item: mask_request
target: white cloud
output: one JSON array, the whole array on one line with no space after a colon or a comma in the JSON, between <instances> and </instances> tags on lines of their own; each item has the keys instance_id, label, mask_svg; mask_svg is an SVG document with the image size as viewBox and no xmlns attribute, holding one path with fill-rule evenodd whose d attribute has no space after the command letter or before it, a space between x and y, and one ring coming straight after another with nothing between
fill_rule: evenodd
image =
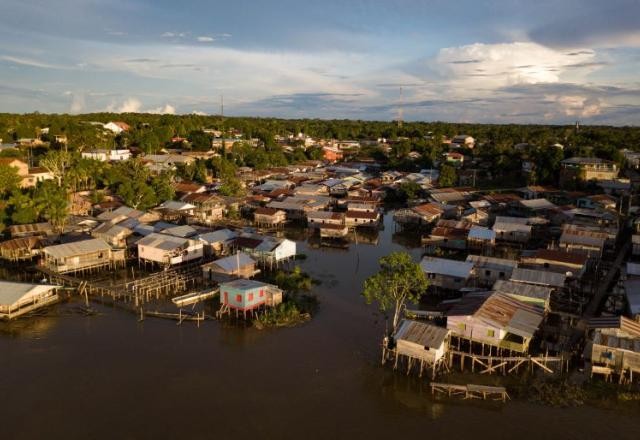
<instances>
[{"instance_id":1,"label":"white cloud","mask_svg":"<svg viewBox=\"0 0 640 440\"><path fill-rule=\"evenodd\" d=\"M186 35L186 33L184 32L164 32L161 36L165 38L184 38Z\"/></svg>"},{"instance_id":2,"label":"white cloud","mask_svg":"<svg viewBox=\"0 0 640 440\"><path fill-rule=\"evenodd\" d=\"M561 76L566 73L574 66L581 64L586 67L573 69L587 73L598 67L597 65L586 66L586 63L593 61L595 57L595 51L587 49L583 49L570 54L530 42L512 42L514 43L491 44L478 43L464 46L441 49L433 62L434 67L443 77L467 83L471 85L492 88L520 84L554 83L560 81Z\"/></svg>"},{"instance_id":3,"label":"white cloud","mask_svg":"<svg viewBox=\"0 0 640 440\"><path fill-rule=\"evenodd\" d=\"M200 42L213 42L216 40L212 37L208 36L199 36L198 38L197 36L197 41Z\"/></svg>"},{"instance_id":4,"label":"white cloud","mask_svg":"<svg viewBox=\"0 0 640 440\"><path fill-rule=\"evenodd\" d=\"M64 67L32 59L19 57L10 56L0 56L0 60L3 60L11 63L25 66L41 68L50 69L63 69Z\"/></svg>"},{"instance_id":5,"label":"white cloud","mask_svg":"<svg viewBox=\"0 0 640 440\"><path fill-rule=\"evenodd\" d=\"M148 110L146 110L146 113L163 114L172 114L172 115L176 113L176 108L170 104L166 104L163 106Z\"/></svg>"},{"instance_id":6,"label":"white cloud","mask_svg":"<svg viewBox=\"0 0 640 440\"><path fill-rule=\"evenodd\" d=\"M86 109L85 99L84 94L80 93L75 93L67 91L64 95L68 95L72 97L71 103L69 109L70 113L74 114L81 113Z\"/></svg>"},{"instance_id":7,"label":"white cloud","mask_svg":"<svg viewBox=\"0 0 640 440\"><path fill-rule=\"evenodd\" d=\"M603 101L599 98L591 98L586 96L572 95L548 95L544 97L548 100L556 102L560 107L561 111L567 116L575 116L589 118L600 114L603 106Z\"/></svg>"},{"instance_id":8,"label":"white cloud","mask_svg":"<svg viewBox=\"0 0 640 440\"><path fill-rule=\"evenodd\" d=\"M139 99L135 98L127 98L122 104L115 112L122 113L135 113L140 112L142 107L142 103Z\"/></svg>"},{"instance_id":9,"label":"white cloud","mask_svg":"<svg viewBox=\"0 0 640 440\"><path fill-rule=\"evenodd\" d=\"M202 111L194 110L191 113L191 114L201 116L207 116L207 113Z\"/></svg>"}]
</instances>

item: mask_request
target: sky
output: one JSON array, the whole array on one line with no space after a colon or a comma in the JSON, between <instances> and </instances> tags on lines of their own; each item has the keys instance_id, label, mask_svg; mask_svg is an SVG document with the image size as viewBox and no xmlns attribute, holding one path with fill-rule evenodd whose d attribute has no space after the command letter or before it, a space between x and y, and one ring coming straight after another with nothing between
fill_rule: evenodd
<instances>
[{"instance_id":1,"label":"sky","mask_svg":"<svg viewBox=\"0 0 640 440\"><path fill-rule=\"evenodd\" d=\"M320 1L268 0L1 0L0 9L0 112L86 113L104 111L127 112L220 114L222 96L225 115L393 120L401 114L404 120L504 123L565 123L638 125L640 121L640 0L324 0Z\"/></svg>"}]
</instances>

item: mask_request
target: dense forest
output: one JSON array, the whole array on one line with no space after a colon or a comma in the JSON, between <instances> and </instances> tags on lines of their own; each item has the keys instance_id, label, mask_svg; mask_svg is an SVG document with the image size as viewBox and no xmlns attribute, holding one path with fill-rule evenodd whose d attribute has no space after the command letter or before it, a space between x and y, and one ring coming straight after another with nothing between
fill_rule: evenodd
<instances>
[{"instance_id":1,"label":"dense forest","mask_svg":"<svg viewBox=\"0 0 640 440\"><path fill-rule=\"evenodd\" d=\"M239 196L245 193L236 175L238 167L247 166L260 169L322 158L322 150L317 147L304 148L304 140L295 137L299 132L316 139L359 140L363 146L349 157L355 159L374 159L385 168L412 171L439 165L441 170L441 186L452 186L460 182L464 169L473 167L473 181L479 185L506 186L530 183L556 184L561 159L573 156L594 156L624 164L620 149L640 150L640 127L466 124L435 122L406 122L400 125L392 121L384 121L254 118L189 115L124 114L100 113L77 115L32 113L28 114L0 114L0 138L4 144L37 137L44 142L24 148L2 148L0 157L19 158L33 166L44 167L56 177L33 188L20 188L20 180L14 168L0 165L0 225L48 220L62 228L68 216L70 194L79 190L89 190L96 202L108 191L120 196L128 206L146 210L173 196L172 182L179 180L205 182L212 177L220 179L219 191L222 195ZM220 156L180 167L175 171L154 175L138 158L124 163L110 164L82 158L80 152L96 148L134 148L145 154L157 153L166 147L200 151L210 150L213 138L212 129L225 139ZM467 134L476 138L476 148L459 150L466 156L464 167L439 164L448 147L443 141L459 134ZM100 125L112 121L123 121L131 128L119 134L110 133ZM522 172L523 161L531 162L535 170L524 177ZM276 138L287 139L292 134L294 138L283 141L289 148L283 150L283 142L278 143ZM379 139L387 139L387 149L380 148ZM66 137L66 143L56 142L58 136ZM553 144L560 144L565 148L553 148Z\"/></svg>"}]
</instances>

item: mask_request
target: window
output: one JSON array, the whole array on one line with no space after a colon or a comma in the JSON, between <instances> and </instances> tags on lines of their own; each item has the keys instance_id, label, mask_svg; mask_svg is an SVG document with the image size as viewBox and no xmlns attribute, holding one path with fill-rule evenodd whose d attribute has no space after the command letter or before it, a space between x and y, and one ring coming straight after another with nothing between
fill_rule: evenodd
<instances>
[{"instance_id":1,"label":"window","mask_svg":"<svg viewBox=\"0 0 640 440\"><path fill-rule=\"evenodd\" d=\"M253 301L254 297L254 294L253 293L249 293L248 296L248 300L249 302Z\"/></svg>"},{"instance_id":2,"label":"window","mask_svg":"<svg viewBox=\"0 0 640 440\"><path fill-rule=\"evenodd\" d=\"M495 337L495 331L493 330L487 330L487 336L493 338Z\"/></svg>"},{"instance_id":3,"label":"window","mask_svg":"<svg viewBox=\"0 0 640 440\"><path fill-rule=\"evenodd\" d=\"M466 324L464 323L459 323L458 326L459 329L463 331L466 331Z\"/></svg>"},{"instance_id":4,"label":"window","mask_svg":"<svg viewBox=\"0 0 640 440\"><path fill-rule=\"evenodd\" d=\"M489 270L485 270L485 276L489 277L491 275L491 271Z\"/></svg>"},{"instance_id":5,"label":"window","mask_svg":"<svg viewBox=\"0 0 640 440\"><path fill-rule=\"evenodd\" d=\"M264 290L261 289L259 293L259 295L261 298L264 297Z\"/></svg>"},{"instance_id":6,"label":"window","mask_svg":"<svg viewBox=\"0 0 640 440\"><path fill-rule=\"evenodd\" d=\"M500 278L503 279L505 278L505 272L500 272L499 275Z\"/></svg>"},{"instance_id":7,"label":"window","mask_svg":"<svg viewBox=\"0 0 640 440\"><path fill-rule=\"evenodd\" d=\"M237 296L236 294L236 302L240 303L241 301L242 303L242 295L238 294Z\"/></svg>"}]
</instances>

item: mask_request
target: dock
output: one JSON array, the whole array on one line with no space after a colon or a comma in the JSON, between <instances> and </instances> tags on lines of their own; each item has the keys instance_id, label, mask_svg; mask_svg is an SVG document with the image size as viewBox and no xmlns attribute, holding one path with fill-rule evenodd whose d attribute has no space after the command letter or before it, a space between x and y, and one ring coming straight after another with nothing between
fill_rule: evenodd
<instances>
[{"instance_id":1,"label":"dock","mask_svg":"<svg viewBox=\"0 0 640 440\"><path fill-rule=\"evenodd\" d=\"M505 402L510 399L505 387L488 386L471 384L461 385L446 383L433 382L430 384L432 395L440 394L444 394L450 397L461 397L464 399L472 399L493 400Z\"/></svg>"}]
</instances>

